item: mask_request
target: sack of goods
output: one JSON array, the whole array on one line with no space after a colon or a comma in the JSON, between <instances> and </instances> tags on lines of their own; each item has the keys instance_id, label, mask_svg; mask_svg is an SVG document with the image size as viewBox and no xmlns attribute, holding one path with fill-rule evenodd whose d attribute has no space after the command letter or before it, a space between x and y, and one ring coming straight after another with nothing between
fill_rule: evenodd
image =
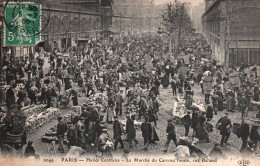
<instances>
[{"instance_id":1,"label":"sack of goods","mask_svg":"<svg viewBox=\"0 0 260 166\"><path fill-rule=\"evenodd\" d=\"M188 146L180 145L178 147L177 145L176 152L175 156L178 158L185 158L190 157L190 150Z\"/></svg>"}]
</instances>

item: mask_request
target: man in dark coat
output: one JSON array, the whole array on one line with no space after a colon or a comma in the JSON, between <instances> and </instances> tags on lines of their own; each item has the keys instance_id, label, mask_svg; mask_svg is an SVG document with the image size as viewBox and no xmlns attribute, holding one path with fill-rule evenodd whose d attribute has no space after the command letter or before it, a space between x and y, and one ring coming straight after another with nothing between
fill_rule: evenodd
<instances>
[{"instance_id":1,"label":"man in dark coat","mask_svg":"<svg viewBox=\"0 0 260 166\"><path fill-rule=\"evenodd\" d=\"M14 105L15 103L15 96L14 91L12 87L11 87L7 90L6 95L6 103L7 107L10 107Z\"/></svg>"},{"instance_id":2,"label":"man in dark coat","mask_svg":"<svg viewBox=\"0 0 260 166\"><path fill-rule=\"evenodd\" d=\"M223 94L220 90L220 89L219 85L217 88L216 94L218 97L218 111L223 111L223 102L224 98L223 100Z\"/></svg>"},{"instance_id":3,"label":"man in dark coat","mask_svg":"<svg viewBox=\"0 0 260 166\"><path fill-rule=\"evenodd\" d=\"M123 150L124 146L121 136L124 131L122 131L122 128L120 122L119 123L118 118L116 115L114 118L113 130L114 132L114 137L115 141L114 150L115 150L117 149L118 141L121 145L120 149L121 147Z\"/></svg>"},{"instance_id":4,"label":"man in dark coat","mask_svg":"<svg viewBox=\"0 0 260 166\"><path fill-rule=\"evenodd\" d=\"M167 127L166 131L167 135L167 140L165 145L165 149L164 152L167 152L170 142L172 139L174 142L176 147L177 147L177 143L176 134L175 127L172 122L172 119L170 119L169 118Z\"/></svg>"},{"instance_id":5,"label":"man in dark coat","mask_svg":"<svg viewBox=\"0 0 260 166\"><path fill-rule=\"evenodd\" d=\"M167 88L169 85L169 76L166 74L165 74L162 79L162 81L161 81L164 88Z\"/></svg>"},{"instance_id":6,"label":"man in dark coat","mask_svg":"<svg viewBox=\"0 0 260 166\"><path fill-rule=\"evenodd\" d=\"M211 121L211 120L213 117L213 109L209 102L207 103L208 105L206 112L206 115L207 121Z\"/></svg>"},{"instance_id":7,"label":"man in dark coat","mask_svg":"<svg viewBox=\"0 0 260 166\"><path fill-rule=\"evenodd\" d=\"M120 94L119 92L116 96L116 106L115 110L117 115L120 114L118 115L122 116L122 107L124 100L123 95L122 97L123 92L124 91L120 90Z\"/></svg>"},{"instance_id":8,"label":"man in dark coat","mask_svg":"<svg viewBox=\"0 0 260 166\"><path fill-rule=\"evenodd\" d=\"M243 118L247 107L248 107L248 103L247 99L246 99L244 94L242 92L241 97L238 104L239 106L239 110L240 108L242 118Z\"/></svg>"},{"instance_id":9,"label":"man in dark coat","mask_svg":"<svg viewBox=\"0 0 260 166\"><path fill-rule=\"evenodd\" d=\"M259 93L260 95L259 85L255 85L254 88L254 97L253 97L255 101L259 101Z\"/></svg>"},{"instance_id":10,"label":"man in dark coat","mask_svg":"<svg viewBox=\"0 0 260 166\"><path fill-rule=\"evenodd\" d=\"M147 113L148 105L147 100L146 100L144 95L141 95L141 97L139 103L140 110L139 111L139 119L141 119L141 117L145 115Z\"/></svg>"},{"instance_id":11,"label":"man in dark coat","mask_svg":"<svg viewBox=\"0 0 260 166\"><path fill-rule=\"evenodd\" d=\"M246 98L248 102L248 106L250 106L251 100L251 99L253 95L251 91L249 85L245 91L245 98Z\"/></svg>"},{"instance_id":12,"label":"man in dark coat","mask_svg":"<svg viewBox=\"0 0 260 166\"><path fill-rule=\"evenodd\" d=\"M145 120L141 125L142 136L144 139L144 150L149 150L147 149L151 140L152 132L152 127L150 123L149 124L148 119L149 119L146 115Z\"/></svg>"},{"instance_id":13,"label":"man in dark coat","mask_svg":"<svg viewBox=\"0 0 260 166\"><path fill-rule=\"evenodd\" d=\"M62 154L63 152L64 154L64 148L63 141L65 132L66 134L67 128L66 124L62 121L62 117L58 117L57 133L58 142L59 144L59 148L58 148Z\"/></svg>"},{"instance_id":14,"label":"man in dark coat","mask_svg":"<svg viewBox=\"0 0 260 166\"><path fill-rule=\"evenodd\" d=\"M191 124L191 121L190 112L187 112L187 113L183 118L182 120L184 124L185 130L185 137L187 137L189 133L189 129Z\"/></svg>"},{"instance_id":15,"label":"man in dark coat","mask_svg":"<svg viewBox=\"0 0 260 166\"><path fill-rule=\"evenodd\" d=\"M153 93L156 97L160 94L159 91L159 87L155 86L152 86L151 90L150 88L150 92L154 92Z\"/></svg>"},{"instance_id":16,"label":"man in dark coat","mask_svg":"<svg viewBox=\"0 0 260 166\"><path fill-rule=\"evenodd\" d=\"M172 96L177 95L177 84L175 80L174 79L171 83L172 90L173 94L174 95Z\"/></svg>"},{"instance_id":17,"label":"man in dark coat","mask_svg":"<svg viewBox=\"0 0 260 166\"><path fill-rule=\"evenodd\" d=\"M231 121L228 116L230 114L226 113L225 112L225 116L221 117L218 121L217 124L220 124L220 133L222 136L221 143L220 143L222 147L223 145L223 143L227 143L228 140L231 133Z\"/></svg>"},{"instance_id":18,"label":"man in dark coat","mask_svg":"<svg viewBox=\"0 0 260 166\"><path fill-rule=\"evenodd\" d=\"M240 150L241 153L247 146L247 142L249 135L249 125L244 122L244 120L242 120L242 123L240 129L240 135L242 142L242 146Z\"/></svg>"},{"instance_id":19,"label":"man in dark coat","mask_svg":"<svg viewBox=\"0 0 260 166\"><path fill-rule=\"evenodd\" d=\"M196 131L197 125L199 121L199 116L197 110L193 110L192 117L192 121L191 119L193 131L193 137L197 136L196 135Z\"/></svg>"},{"instance_id":20,"label":"man in dark coat","mask_svg":"<svg viewBox=\"0 0 260 166\"><path fill-rule=\"evenodd\" d=\"M92 131L90 131L92 135L92 139L91 146L94 146L95 145L96 137L96 129L95 131L96 122L100 119L99 114L97 108L93 108L92 110L91 108L90 114L90 118L89 116L90 121L89 126L90 124L90 130Z\"/></svg>"},{"instance_id":21,"label":"man in dark coat","mask_svg":"<svg viewBox=\"0 0 260 166\"><path fill-rule=\"evenodd\" d=\"M158 119L158 115L160 104L154 95L153 97L152 95L152 99L151 108L150 108L152 113L155 115L157 121Z\"/></svg>"},{"instance_id":22,"label":"man in dark coat","mask_svg":"<svg viewBox=\"0 0 260 166\"><path fill-rule=\"evenodd\" d=\"M42 103L46 104L46 96L47 98L46 94L47 88L46 84L44 84L41 89L41 94L40 101L41 99L41 104L44 104Z\"/></svg>"},{"instance_id":23,"label":"man in dark coat","mask_svg":"<svg viewBox=\"0 0 260 166\"><path fill-rule=\"evenodd\" d=\"M135 143L136 146L138 144L138 140L136 138L136 130L134 124L135 116L133 115L130 117L128 114L127 116L126 127L127 139L129 143L129 146L131 149L132 145L132 141L136 142Z\"/></svg>"}]
</instances>

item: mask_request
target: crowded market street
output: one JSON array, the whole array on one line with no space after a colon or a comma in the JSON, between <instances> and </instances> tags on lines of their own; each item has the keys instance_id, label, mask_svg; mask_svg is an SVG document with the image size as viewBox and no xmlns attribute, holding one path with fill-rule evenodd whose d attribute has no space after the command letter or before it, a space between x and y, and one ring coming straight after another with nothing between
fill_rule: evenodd
<instances>
[{"instance_id":1,"label":"crowded market street","mask_svg":"<svg viewBox=\"0 0 260 166\"><path fill-rule=\"evenodd\" d=\"M7 3L1 6L3 11L17 13L17 17L1 17L1 32L5 33L4 41L1 45L0 58L0 158L16 158L32 160L72 162L82 159L88 162L108 161L145 162L159 158L159 162L175 162L175 159L185 162L231 160L235 157L259 159L260 121L260 78L259 53L255 47L258 43L245 49L240 40L235 48L232 39L234 34L226 30L231 25L226 25L225 34L218 30L224 26L213 25L208 12L221 2L230 7L227 1L216 0L211 7L205 0L205 12L200 18L206 31L211 27L221 37L212 36L212 32L204 32L196 26L190 11L191 3L183 3L176 0L172 3L165 4L162 12L157 11L163 6L155 6L154 1L144 2L136 9L144 11L148 5L150 15L139 17L119 16L115 13L110 13L115 4L121 2L104 1L92 3L80 1L72 5L71 2L45 2L38 1L34 3L25 2L17 3ZM36 25L21 28L34 28L33 35L27 35L28 31L18 34L13 24L27 22L20 17L26 18L28 23ZM92 5L94 11L88 12L80 11L81 7L88 11L88 5ZM126 20L127 28L122 28L122 19ZM76 7L71 9L69 18L67 7ZM47 25L41 30L41 22ZM114 27L115 23L119 24L119 30ZM60 18L54 16L58 10ZM227 23L232 19L226 16ZM240 5L233 5L239 10ZM120 21L112 20L120 17ZM151 9L156 11L153 16ZM35 33L38 26L39 33ZM57 5L60 9L56 10Z\"/></svg>"}]
</instances>

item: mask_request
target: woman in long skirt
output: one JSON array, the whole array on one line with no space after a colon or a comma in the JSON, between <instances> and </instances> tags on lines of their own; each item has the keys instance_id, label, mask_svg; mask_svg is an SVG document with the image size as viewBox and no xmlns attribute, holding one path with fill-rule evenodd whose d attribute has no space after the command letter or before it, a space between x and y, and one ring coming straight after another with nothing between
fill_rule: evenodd
<instances>
[{"instance_id":1,"label":"woman in long skirt","mask_svg":"<svg viewBox=\"0 0 260 166\"><path fill-rule=\"evenodd\" d=\"M114 108L115 102L114 104L113 98L110 98L108 102L107 117L107 121L108 123L112 123L113 122L114 112Z\"/></svg>"},{"instance_id":2,"label":"woman in long skirt","mask_svg":"<svg viewBox=\"0 0 260 166\"><path fill-rule=\"evenodd\" d=\"M150 143L158 144L155 142L160 140L159 139L159 138L155 129L156 125L157 125L156 120L156 116L152 113L149 111L149 123L151 123L152 129L151 138L150 142L151 141Z\"/></svg>"}]
</instances>

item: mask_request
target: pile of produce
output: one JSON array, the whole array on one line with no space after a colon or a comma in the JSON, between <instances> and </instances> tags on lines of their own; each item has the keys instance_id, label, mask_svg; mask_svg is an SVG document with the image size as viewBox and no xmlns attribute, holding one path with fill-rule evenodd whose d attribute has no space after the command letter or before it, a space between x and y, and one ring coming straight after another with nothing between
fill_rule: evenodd
<instances>
[{"instance_id":1,"label":"pile of produce","mask_svg":"<svg viewBox=\"0 0 260 166\"><path fill-rule=\"evenodd\" d=\"M49 143L53 141L57 142L58 140L57 135L56 137L57 131L56 133L57 129L57 126L53 126L55 127L51 127L50 130L45 133L43 137L42 135L42 142L48 142Z\"/></svg>"},{"instance_id":2,"label":"pile of produce","mask_svg":"<svg viewBox=\"0 0 260 166\"><path fill-rule=\"evenodd\" d=\"M25 127L25 131L26 129L27 133L31 133L35 131L39 128L43 126L49 122L54 118L57 118L60 114L60 110L57 108L49 108L45 111L40 113L39 114L35 113L28 117L27 116Z\"/></svg>"},{"instance_id":3,"label":"pile of produce","mask_svg":"<svg viewBox=\"0 0 260 166\"><path fill-rule=\"evenodd\" d=\"M23 111L25 116L28 117L34 114L38 114L44 111L46 107L46 105L44 104L40 104L42 105L33 105L27 106L22 108L21 111Z\"/></svg>"},{"instance_id":4,"label":"pile of produce","mask_svg":"<svg viewBox=\"0 0 260 166\"><path fill-rule=\"evenodd\" d=\"M204 108L203 104L197 104L194 102L191 107L193 109L195 109L201 112L206 112L205 108Z\"/></svg>"},{"instance_id":5,"label":"pile of produce","mask_svg":"<svg viewBox=\"0 0 260 166\"><path fill-rule=\"evenodd\" d=\"M187 112L187 110L185 108L185 100L178 97L176 97L173 103L172 116L173 114L174 121L176 124L180 124L182 123L182 119Z\"/></svg>"}]
</instances>

